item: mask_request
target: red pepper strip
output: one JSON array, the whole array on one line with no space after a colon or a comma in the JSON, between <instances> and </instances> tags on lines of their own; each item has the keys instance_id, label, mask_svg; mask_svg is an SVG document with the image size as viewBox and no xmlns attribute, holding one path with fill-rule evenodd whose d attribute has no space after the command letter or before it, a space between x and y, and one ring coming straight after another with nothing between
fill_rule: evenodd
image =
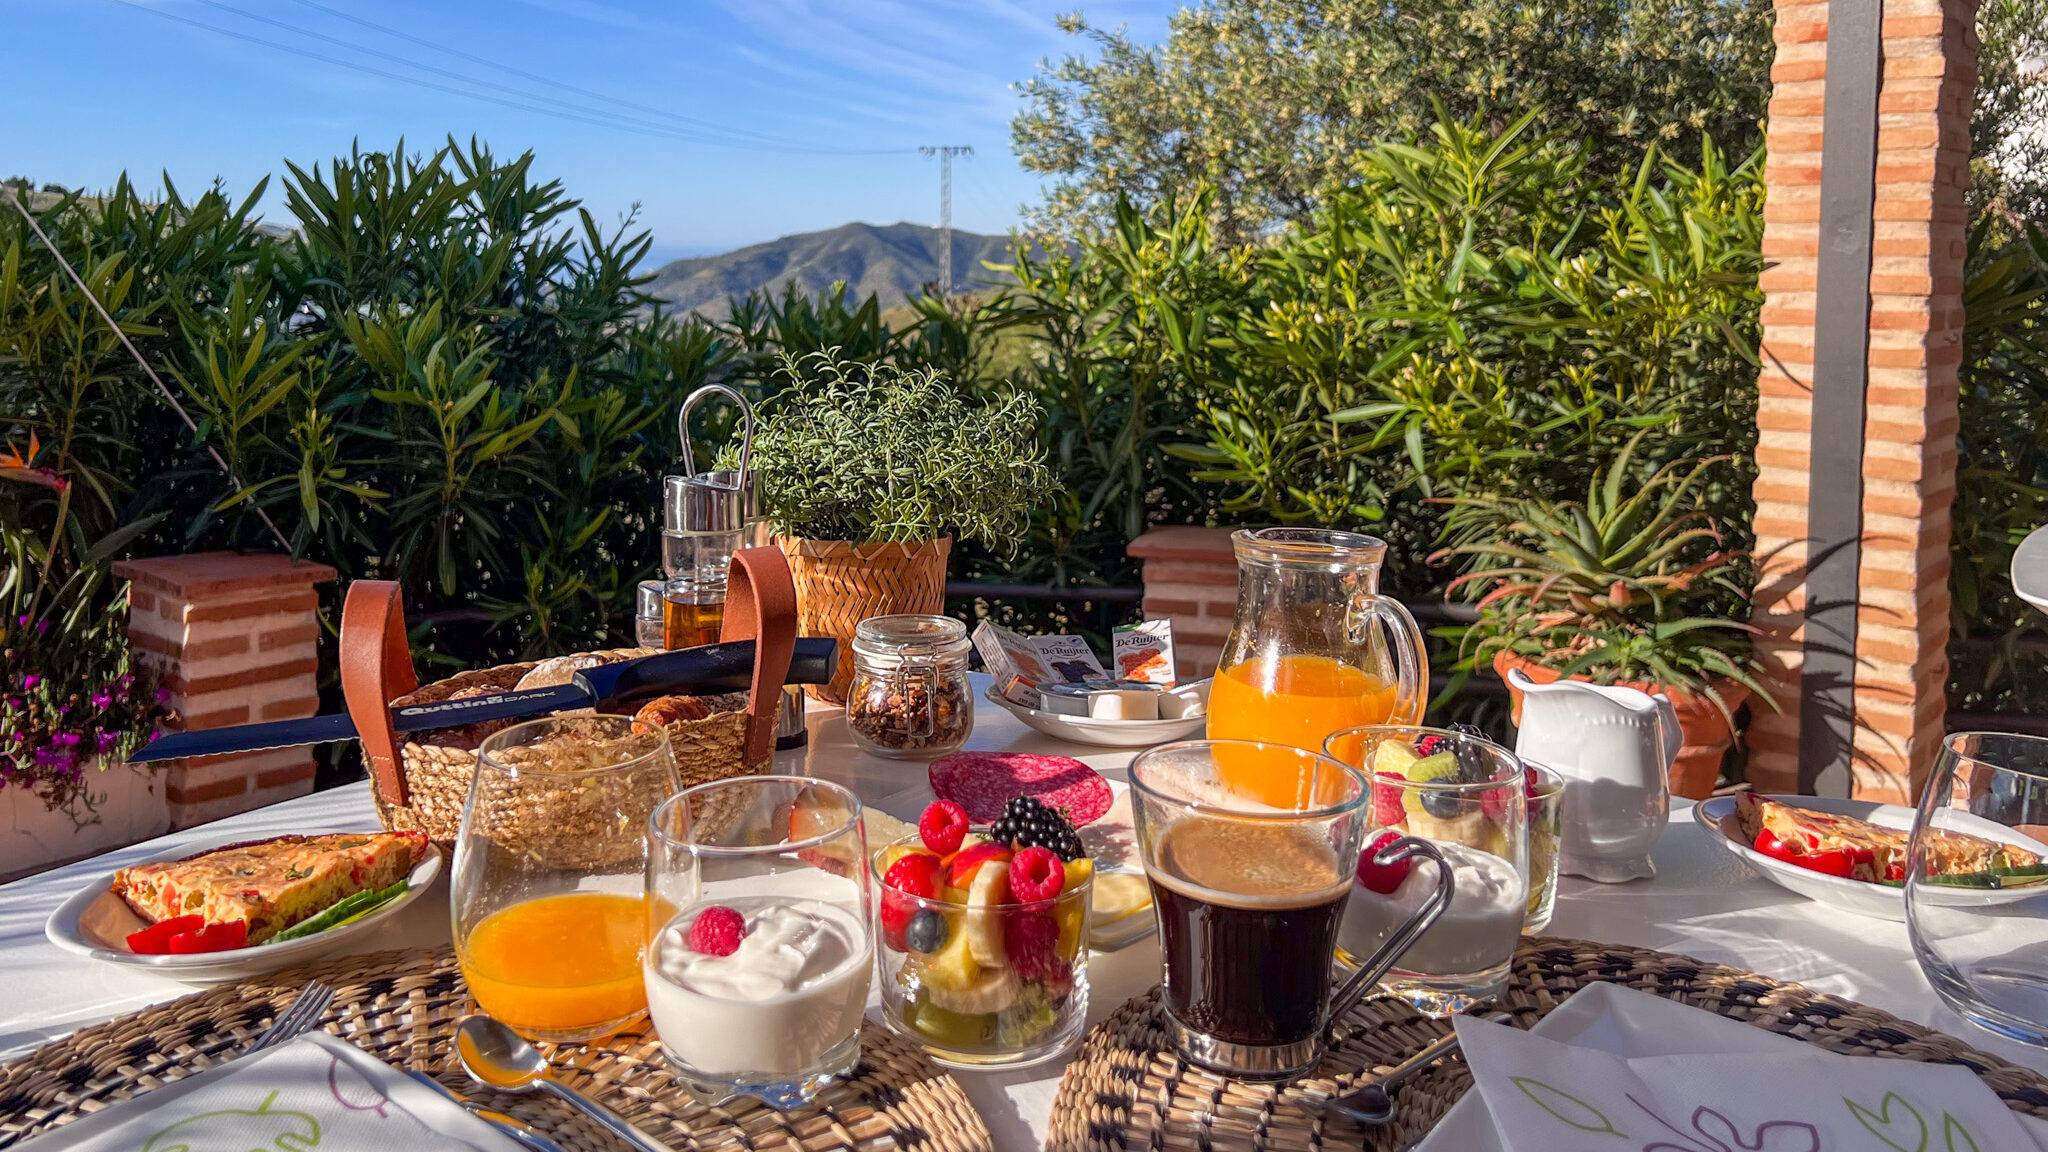
<instances>
[{"instance_id":1,"label":"red pepper strip","mask_svg":"<svg viewBox=\"0 0 2048 1152\"><path fill-rule=\"evenodd\" d=\"M239 920L206 924L199 928L173 936L169 942L169 951L173 954L211 953L242 948L247 945L247 922Z\"/></svg>"},{"instance_id":2,"label":"red pepper strip","mask_svg":"<svg viewBox=\"0 0 2048 1152\"><path fill-rule=\"evenodd\" d=\"M1752 846L1761 853L1774 859L1790 863L1795 862L1793 850L1768 829L1768 827L1760 830Z\"/></svg>"},{"instance_id":3,"label":"red pepper strip","mask_svg":"<svg viewBox=\"0 0 2048 1152\"><path fill-rule=\"evenodd\" d=\"M126 942L131 952L138 954L164 954L170 951L169 943L172 937L203 927L205 923L203 917L195 914L169 918L126 936Z\"/></svg>"},{"instance_id":4,"label":"red pepper strip","mask_svg":"<svg viewBox=\"0 0 2048 1152\"><path fill-rule=\"evenodd\" d=\"M1903 864L1896 859L1887 864L1882 880L1888 881L1902 881L1906 878Z\"/></svg>"},{"instance_id":5,"label":"red pepper strip","mask_svg":"<svg viewBox=\"0 0 2048 1152\"><path fill-rule=\"evenodd\" d=\"M1825 874L1847 878L1853 873L1853 859L1848 851L1839 849L1818 852L1812 852L1796 856L1792 862L1808 869Z\"/></svg>"},{"instance_id":6,"label":"red pepper strip","mask_svg":"<svg viewBox=\"0 0 2048 1152\"><path fill-rule=\"evenodd\" d=\"M1847 877L1851 874L1853 863L1850 852L1840 849L1818 852L1800 852L1793 849L1766 828L1759 832L1753 847L1758 851L1774 859L1828 875Z\"/></svg>"}]
</instances>

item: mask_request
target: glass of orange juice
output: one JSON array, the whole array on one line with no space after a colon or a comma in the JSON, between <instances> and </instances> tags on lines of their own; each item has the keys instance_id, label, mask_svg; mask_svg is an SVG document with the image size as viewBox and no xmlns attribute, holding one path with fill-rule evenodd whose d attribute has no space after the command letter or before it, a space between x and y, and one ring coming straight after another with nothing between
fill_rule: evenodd
<instances>
[{"instance_id":1,"label":"glass of orange juice","mask_svg":"<svg viewBox=\"0 0 2048 1152\"><path fill-rule=\"evenodd\" d=\"M479 1008L531 1039L566 1042L592 1039L618 1030L644 1016L647 1006L640 965L651 927L643 880L649 819L659 803L677 791L678 780L667 734L662 728L641 731L626 717L595 715L541 719L513 726L490 736L482 744L459 828L451 880L453 932L462 973Z\"/></svg>"},{"instance_id":2,"label":"glass of orange juice","mask_svg":"<svg viewBox=\"0 0 2048 1152\"><path fill-rule=\"evenodd\" d=\"M1301 528L1270 528L1234 532L1233 545L1239 568L1239 592L1235 616L1209 696L1207 734L1211 740L1250 741L1320 752L1330 734L1349 727L1418 721L1427 695L1427 668L1421 631L1403 606L1377 591L1386 545L1374 537L1349 532ZM1295 758L1243 744L1228 744L1216 756L1221 779L1237 796L1287 810L1324 799L1304 793Z\"/></svg>"}]
</instances>

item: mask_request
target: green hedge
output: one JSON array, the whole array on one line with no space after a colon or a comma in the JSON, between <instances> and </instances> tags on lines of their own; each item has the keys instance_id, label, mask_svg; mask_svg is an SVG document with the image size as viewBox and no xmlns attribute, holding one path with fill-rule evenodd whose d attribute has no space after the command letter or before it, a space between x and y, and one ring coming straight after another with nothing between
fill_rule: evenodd
<instances>
[{"instance_id":1,"label":"green hedge","mask_svg":"<svg viewBox=\"0 0 2048 1152\"><path fill-rule=\"evenodd\" d=\"M1575 494L1640 431L1643 475L1669 460L1727 456L1699 497L1704 510L1746 532L1754 426L1761 191L1757 157L1725 158L1706 140L1690 168L1651 154L1623 178L1592 174L1582 145L1510 126L1445 120L1426 138L1371 148L1306 222L1237 246L1217 238L1203 189L1066 246L1018 251L1008 287L886 312L873 299L757 293L719 324L664 314L639 292L648 240L629 223L603 229L559 186L473 143L422 154L360 152L286 175L290 235L250 227L248 199L119 185L107 196L54 198L36 216L199 421L188 433L15 213L0 213L0 436L70 485L0 487L0 538L14 556L0 593L22 605L89 556L274 545L256 512L273 519L295 548L355 576L403 580L422 653L461 666L626 642L634 581L655 571L658 479L675 458L675 405L697 384L724 379L762 397L790 385L781 358L836 347L849 360L942 368L967 392L1018 388L1038 399L1041 437L1062 491L1038 510L1017 560L961 548L956 577L1085 587L1135 582L1123 545L1151 523L1300 522L1365 527L1395 544L1390 585L1410 601L1437 598L1454 574L1422 559L1458 531L1447 497ZM2048 494L2048 340L2042 329L2048 250L2036 233L1981 228L1973 247L1955 574L1959 704L2022 711L2048 679L2031 611L2011 603L2002 565ZM994 607L1012 618L1100 627L1109 621L1021 603ZM229 485L204 454L217 449L244 481ZM722 415L696 431L713 443L730 433Z\"/></svg>"}]
</instances>

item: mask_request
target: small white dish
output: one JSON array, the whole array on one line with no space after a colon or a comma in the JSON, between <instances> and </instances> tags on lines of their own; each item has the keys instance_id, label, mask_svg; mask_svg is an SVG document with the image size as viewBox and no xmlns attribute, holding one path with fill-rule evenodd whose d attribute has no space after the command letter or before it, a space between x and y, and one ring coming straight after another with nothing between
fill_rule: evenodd
<instances>
[{"instance_id":1,"label":"small white dish","mask_svg":"<svg viewBox=\"0 0 2048 1152\"><path fill-rule=\"evenodd\" d=\"M1726 1053L1768 1055L1805 1042L1724 1017L1652 997L1629 995L1615 984L1591 983L1577 992L1530 1029L1531 1034L1628 1059L1647 1057ZM1475 1087L1458 1100L1413 1152L1503 1152L1503 1145L1482 1095ZM2023 1114L2020 1121L2043 1149L2048 1149L2048 1123Z\"/></svg>"},{"instance_id":2,"label":"small white dish","mask_svg":"<svg viewBox=\"0 0 2048 1152\"><path fill-rule=\"evenodd\" d=\"M97 945L81 928L81 918L92 904L111 891L115 874L109 873L69 897L52 912L44 927L48 941L69 953L193 984L213 984L235 981L308 962L339 950L341 946L391 917L430 888L442 870L442 851L430 842L426 856L408 874L408 888L402 895L357 921L294 939L221 952L177 955L131 953Z\"/></svg>"},{"instance_id":3,"label":"small white dish","mask_svg":"<svg viewBox=\"0 0 2048 1152\"><path fill-rule=\"evenodd\" d=\"M1205 708L1202 714L1170 720L1112 720L1062 714L1024 707L1003 698L992 684L985 692L986 699L1004 708L1036 731L1051 737L1076 743L1110 747L1142 747L1184 738L1200 731L1207 722L1206 709L1210 680L1204 679L1187 686L1195 688Z\"/></svg>"},{"instance_id":4,"label":"small white dish","mask_svg":"<svg viewBox=\"0 0 2048 1152\"><path fill-rule=\"evenodd\" d=\"M1903 888L1823 874L1769 857L1749 845L1741 836L1735 796L1721 796L1696 803L1692 817L1707 831L1709 837L1760 875L1793 892L1838 909L1897 922L1905 919ZM1915 814L1912 808L1843 798L1776 795L1765 797L1795 807L1855 818L1884 827L1910 831ZM2048 895L2048 886L1990 890L1956 888L1942 891L1943 904L2001 904ZM1986 838L2014 844L2048 857L2048 847L1987 820L1981 826L1963 829Z\"/></svg>"}]
</instances>

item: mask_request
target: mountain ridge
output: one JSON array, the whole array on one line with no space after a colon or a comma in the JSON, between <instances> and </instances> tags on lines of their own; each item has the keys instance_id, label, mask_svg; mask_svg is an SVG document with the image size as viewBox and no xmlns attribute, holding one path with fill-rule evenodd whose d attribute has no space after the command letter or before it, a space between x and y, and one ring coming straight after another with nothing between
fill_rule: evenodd
<instances>
[{"instance_id":1,"label":"mountain ridge","mask_svg":"<svg viewBox=\"0 0 2048 1152\"><path fill-rule=\"evenodd\" d=\"M903 222L883 225L854 222L831 229L790 235L717 255L681 258L662 265L643 290L677 311L693 311L719 319L728 314L730 300L760 287L778 292L790 280L811 295L844 281L853 300L876 294L884 308L900 303L939 278L939 229ZM1011 238L953 230L953 293L999 278L983 262L1007 263Z\"/></svg>"}]
</instances>

